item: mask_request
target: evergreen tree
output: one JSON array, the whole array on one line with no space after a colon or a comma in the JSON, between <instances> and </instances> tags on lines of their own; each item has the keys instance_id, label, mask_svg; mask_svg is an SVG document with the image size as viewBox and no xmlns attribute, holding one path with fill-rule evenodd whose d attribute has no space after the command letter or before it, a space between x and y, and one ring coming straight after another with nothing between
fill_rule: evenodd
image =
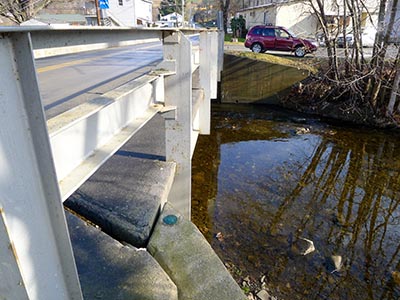
<instances>
[{"instance_id":1,"label":"evergreen tree","mask_svg":"<svg viewBox=\"0 0 400 300\"><path fill-rule=\"evenodd\" d=\"M160 11L161 16L164 16L175 12L182 15L182 0L162 0L159 9L159 13Z\"/></svg>"}]
</instances>

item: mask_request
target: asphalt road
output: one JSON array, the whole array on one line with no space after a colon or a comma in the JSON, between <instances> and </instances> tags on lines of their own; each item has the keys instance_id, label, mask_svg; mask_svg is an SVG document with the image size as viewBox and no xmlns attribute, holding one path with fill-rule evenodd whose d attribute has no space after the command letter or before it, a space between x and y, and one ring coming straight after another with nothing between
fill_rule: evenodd
<instances>
[{"instance_id":1,"label":"asphalt road","mask_svg":"<svg viewBox=\"0 0 400 300\"><path fill-rule=\"evenodd\" d=\"M162 46L160 42L108 49L39 59L35 61L38 77L40 90L47 120L80 104L87 101L140 76L156 66L162 60Z\"/></svg>"}]
</instances>

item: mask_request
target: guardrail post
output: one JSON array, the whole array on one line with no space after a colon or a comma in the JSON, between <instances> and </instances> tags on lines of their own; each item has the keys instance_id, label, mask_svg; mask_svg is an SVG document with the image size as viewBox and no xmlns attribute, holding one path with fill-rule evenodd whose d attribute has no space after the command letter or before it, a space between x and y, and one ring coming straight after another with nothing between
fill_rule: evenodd
<instances>
[{"instance_id":1,"label":"guardrail post","mask_svg":"<svg viewBox=\"0 0 400 300\"><path fill-rule=\"evenodd\" d=\"M168 201L184 216L189 219L191 215L191 155L192 133L192 46L190 41L180 31L167 31L163 39L164 60L162 65L174 72L176 75L166 76L165 81L165 106L176 107L175 115L166 118L166 157L167 161L172 161L177 164L176 173L173 185L169 195Z\"/></svg>"},{"instance_id":2,"label":"guardrail post","mask_svg":"<svg viewBox=\"0 0 400 300\"><path fill-rule=\"evenodd\" d=\"M0 70L2 81L0 88L0 209L1 213L0 232L9 235L0 239L0 258L2 263L12 256L5 249L12 250L15 261L12 265L2 266L0 275L1 281L0 286L17 290L25 288L19 296L11 292L9 299L25 299L24 292L31 299L66 299L82 299L81 292L58 186L36 75L29 33L14 33L0 34ZM1 296L8 298L5 290L1 288ZM14 276L7 276L6 271ZM15 281L20 276L21 281Z\"/></svg>"}]
</instances>

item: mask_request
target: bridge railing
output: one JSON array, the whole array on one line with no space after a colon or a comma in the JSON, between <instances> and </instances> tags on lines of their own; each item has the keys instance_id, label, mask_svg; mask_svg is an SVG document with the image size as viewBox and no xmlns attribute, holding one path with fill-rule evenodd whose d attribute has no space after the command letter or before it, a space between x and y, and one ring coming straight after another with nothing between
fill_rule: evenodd
<instances>
[{"instance_id":1,"label":"bridge railing","mask_svg":"<svg viewBox=\"0 0 400 300\"><path fill-rule=\"evenodd\" d=\"M209 134L210 112L210 98L216 98L216 85L221 69L221 34L217 31L142 30L122 28L115 29L91 28L46 29L36 28L4 28L0 30L0 72L2 81L0 90L0 262L8 271L1 271L0 294L7 299L78 299L82 298L62 203L72 193L156 113L161 113L166 119L166 157L177 164L177 172L169 199L183 215L190 217L190 203L191 159L198 134ZM154 71L105 94L100 97L46 121L43 110L34 63L35 58L148 42L162 40L164 52L163 61ZM199 44L194 47L188 38L188 34L200 34Z\"/></svg>"}]
</instances>

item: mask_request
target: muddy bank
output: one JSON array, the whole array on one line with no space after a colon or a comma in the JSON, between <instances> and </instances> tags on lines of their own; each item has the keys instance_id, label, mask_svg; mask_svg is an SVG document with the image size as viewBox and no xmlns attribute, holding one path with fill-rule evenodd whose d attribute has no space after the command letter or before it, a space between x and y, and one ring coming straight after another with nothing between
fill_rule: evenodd
<instances>
[{"instance_id":1,"label":"muddy bank","mask_svg":"<svg viewBox=\"0 0 400 300\"><path fill-rule=\"evenodd\" d=\"M293 85L288 93L280 98L277 104L285 108L300 112L333 119L346 122L350 124L363 125L386 129L398 129L400 122L396 117L387 117L382 113L376 112L367 101L363 102L347 99L345 94L340 97L329 94L332 87L328 84L323 82L321 78L312 74L306 79Z\"/></svg>"},{"instance_id":2,"label":"muddy bank","mask_svg":"<svg viewBox=\"0 0 400 300\"><path fill-rule=\"evenodd\" d=\"M225 53L219 102L224 103L233 103L272 104L296 111L330 118L359 125L365 125L380 128L398 128L400 123L400 116L387 117L384 112L384 108L380 111L369 103L366 96L361 94L349 94L345 87L339 85L335 85L324 76L328 67L326 58L308 57L303 59L286 57L275 55L246 52L231 52Z\"/></svg>"}]
</instances>

